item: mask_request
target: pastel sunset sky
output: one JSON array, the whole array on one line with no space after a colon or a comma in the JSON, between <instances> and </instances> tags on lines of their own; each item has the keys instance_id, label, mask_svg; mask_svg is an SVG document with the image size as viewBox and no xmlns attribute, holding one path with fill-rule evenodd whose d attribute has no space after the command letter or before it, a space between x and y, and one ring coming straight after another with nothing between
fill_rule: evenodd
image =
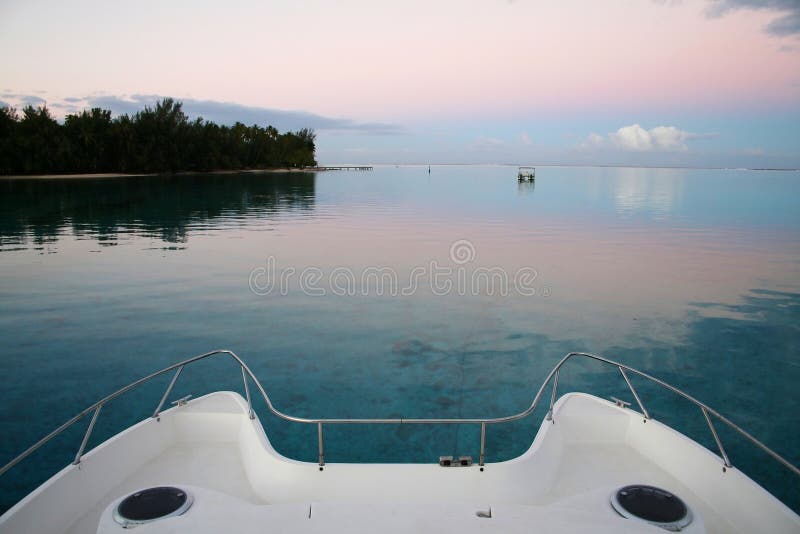
<instances>
[{"instance_id":1,"label":"pastel sunset sky","mask_svg":"<svg viewBox=\"0 0 800 534\"><path fill-rule=\"evenodd\" d=\"M677 165L727 167L800 167L800 0L426 0L380 1L376 0L162 1L110 2L106 0L6 0L0 3L0 105L46 104L57 118L93 105L128 114L167 95L183 101L186 114L222 123L272 124L282 130L310 127L318 131L317 158L321 163L475 163Z\"/></svg>"}]
</instances>

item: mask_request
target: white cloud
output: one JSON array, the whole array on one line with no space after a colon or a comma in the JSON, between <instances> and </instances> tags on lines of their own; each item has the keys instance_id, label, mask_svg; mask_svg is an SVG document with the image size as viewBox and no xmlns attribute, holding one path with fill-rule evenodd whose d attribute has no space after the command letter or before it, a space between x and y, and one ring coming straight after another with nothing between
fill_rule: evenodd
<instances>
[{"instance_id":1,"label":"white cloud","mask_svg":"<svg viewBox=\"0 0 800 534\"><path fill-rule=\"evenodd\" d=\"M596 133L591 133L584 141L579 144L579 148L585 150L595 150L600 149L625 152L654 153L677 153L690 151L686 141L719 137L717 133L692 133L673 126L658 126L651 129L644 128L637 123L619 128L616 132L610 133L604 136Z\"/></svg>"},{"instance_id":2,"label":"white cloud","mask_svg":"<svg viewBox=\"0 0 800 534\"><path fill-rule=\"evenodd\" d=\"M526 131L520 134L520 142L524 145L532 145L533 143Z\"/></svg>"},{"instance_id":3,"label":"white cloud","mask_svg":"<svg viewBox=\"0 0 800 534\"><path fill-rule=\"evenodd\" d=\"M638 151L648 151L653 149L653 143L650 133L637 124L622 127L615 133L610 134L609 138L614 145L625 150Z\"/></svg>"},{"instance_id":4,"label":"white cloud","mask_svg":"<svg viewBox=\"0 0 800 534\"><path fill-rule=\"evenodd\" d=\"M596 133L591 133L585 142L580 145L584 148L592 148L601 147L605 145L605 139L603 136Z\"/></svg>"},{"instance_id":5,"label":"white cloud","mask_svg":"<svg viewBox=\"0 0 800 534\"><path fill-rule=\"evenodd\" d=\"M639 152L682 152L688 150L686 140L692 138L693 134L672 126L658 126L648 130L637 124L621 127L616 132L608 134L608 140L611 145L621 150ZM589 145L598 146L604 144L605 140L597 134L591 134L589 138Z\"/></svg>"}]
</instances>

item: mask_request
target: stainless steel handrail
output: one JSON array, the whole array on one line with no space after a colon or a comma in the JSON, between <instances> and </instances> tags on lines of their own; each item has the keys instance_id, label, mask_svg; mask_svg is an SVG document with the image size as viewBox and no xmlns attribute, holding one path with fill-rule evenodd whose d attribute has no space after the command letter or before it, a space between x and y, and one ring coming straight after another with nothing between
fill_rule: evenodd
<instances>
[{"instance_id":1,"label":"stainless steel handrail","mask_svg":"<svg viewBox=\"0 0 800 534\"><path fill-rule=\"evenodd\" d=\"M287 421L317 426L319 462L320 470L325 466L323 436L323 425L332 424L480 424L480 450L479 465L484 467L486 425L510 422L525 418L536 409L549 383L553 382L549 408L546 419L552 420L558 382L559 371L572 358L579 357L594 360L618 368L646 420L652 419L628 377L626 371L646 379L672 392L694 404L701 410L720 452L724 467L729 469L732 465L710 417L714 416L795 474L800 476L800 470L778 454L715 410L675 387L648 374L626 365L594 354L579 352L571 352L564 356L550 372L539 388L529 407L523 411L510 416L495 418L376 418L341 419L305 418L288 415L275 408L262 385L242 359L230 350L216 350L187 359L146 376L116 391L90 406L48 434L0 469L0 476L88 414L94 412L73 463L79 464L101 409L105 404L147 381L174 370L176 371L152 416L158 418L162 408L185 366L206 358L219 355L228 355L238 363L241 369L247 400L249 417L254 418L248 383L248 377L253 382L272 414Z\"/></svg>"}]
</instances>

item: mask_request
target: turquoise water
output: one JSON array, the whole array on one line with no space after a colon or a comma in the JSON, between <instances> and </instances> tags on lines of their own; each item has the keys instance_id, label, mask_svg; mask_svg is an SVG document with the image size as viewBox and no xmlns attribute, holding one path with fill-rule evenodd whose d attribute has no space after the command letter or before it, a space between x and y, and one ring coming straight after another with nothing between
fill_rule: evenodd
<instances>
[{"instance_id":1,"label":"turquoise water","mask_svg":"<svg viewBox=\"0 0 800 534\"><path fill-rule=\"evenodd\" d=\"M517 184L514 167L434 166L429 175L427 167L378 167L372 172L119 178L96 180L0 180L0 435L0 462L5 462L84 407L133 380L181 359L217 348L231 348L249 364L281 411L312 417L483 417L508 415L525 409L551 367L568 351L591 351L630 364L676 385L721 411L795 464L800 464L800 208L800 174L794 172L541 167L535 184ZM436 461L439 455L479 454L476 427L339 427L326 430L326 461ZM86 423L57 439L0 479L0 507L5 509L73 458ZM720 428L732 461L798 510L800 485L760 451ZM168 379L164 378L104 407L90 447L152 412ZM689 405L633 379L651 413L710 447L714 446L701 414ZM620 376L597 365L574 362L562 373L559 391L580 390L632 400ZM185 370L173 396L242 388L237 367L220 359ZM316 429L277 421L256 404L275 448L291 458L316 461ZM487 430L487 454L491 462L517 456L529 445L545 412L541 408L531 419Z\"/></svg>"}]
</instances>

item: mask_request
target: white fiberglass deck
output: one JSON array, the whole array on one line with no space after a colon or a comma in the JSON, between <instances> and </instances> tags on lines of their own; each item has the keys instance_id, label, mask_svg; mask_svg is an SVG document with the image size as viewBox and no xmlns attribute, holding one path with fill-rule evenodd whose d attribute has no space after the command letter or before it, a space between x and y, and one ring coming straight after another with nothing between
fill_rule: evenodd
<instances>
[{"instance_id":1,"label":"white fiberglass deck","mask_svg":"<svg viewBox=\"0 0 800 534\"><path fill-rule=\"evenodd\" d=\"M677 432L633 411L586 394L567 394L555 404L553 422L545 421L527 453L511 461L480 466L443 468L435 464L327 464L322 471L317 464L289 460L274 452L257 418L250 420L246 401L236 393L218 392L191 401L132 427L86 454L79 465L66 468L0 518L0 532L77 533L120 533L125 530L110 516L114 504L135 490L160 485L186 487L194 496L194 504L184 515L134 527L141 533L204 532L427 532L665 532L660 528L621 518L608 503L611 493L623 485L638 483L660 486L680 496L694 512L695 519L683 532L800 532L800 518L733 467L723 472L721 459Z\"/></svg>"}]
</instances>

